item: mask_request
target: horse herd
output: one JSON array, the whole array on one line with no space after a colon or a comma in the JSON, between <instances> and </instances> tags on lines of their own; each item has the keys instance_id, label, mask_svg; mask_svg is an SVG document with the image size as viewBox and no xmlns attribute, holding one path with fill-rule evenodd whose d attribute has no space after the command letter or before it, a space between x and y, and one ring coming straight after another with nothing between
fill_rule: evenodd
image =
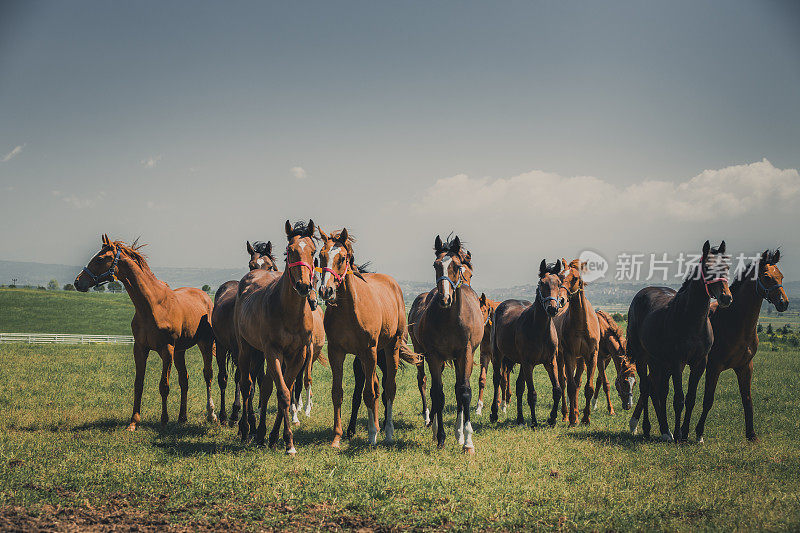
<instances>
[{"instance_id":1,"label":"horse herd","mask_svg":"<svg viewBox=\"0 0 800 533\"><path fill-rule=\"evenodd\" d=\"M292 429L302 408L309 417L313 403L312 372L314 362L326 363L322 348L327 341L327 361L332 371L333 447L339 447L343 435L341 415L345 355L352 354L355 383L347 437L354 435L361 398L366 406L369 443L375 445L381 429L387 442L392 442L396 377L401 361L416 365L423 414L439 447L445 446L443 370L450 364L455 369L456 440L466 453L474 453L470 381L476 348L480 347L480 377L476 415L481 416L488 368L491 362L494 388L490 419L493 423L510 399L510 375L514 366L521 365L516 383L517 423L524 426L523 400L526 396L533 427L537 426L533 368L541 363L550 378L553 402L547 423L555 426L560 405L563 419L571 426L578 424L580 385L586 373L581 423L588 424L602 386L610 413L614 413L605 369L612 360L616 368L616 388L625 410L631 409L637 374L641 391L629 425L635 434L641 418L643 434L650 435L649 404L653 404L663 441L686 441L700 377L706 373L705 397L696 435L700 442L720 372L731 367L736 372L745 414L746 437L755 440L750 384L758 339L755 331L763 299L782 312L789 307L778 264L780 251L767 251L738 272L729 287L724 241L715 249L706 240L699 263L690 269L680 290L648 286L637 293L629 308L627 336L607 313L593 309L584 290L585 265L578 260L540 261L534 302L512 299L495 303L471 289L472 257L457 237L444 241L437 235L434 245L435 288L416 297L407 315L400 285L389 275L369 272L355 261L354 238L346 229L328 234L313 223L286 221L285 270L279 271L271 242L247 243L250 271L240 280L221 284L213 302L205 292L192 288L172 289L154 276L138 246L102 237L102 247L75 279L75 287L83 293L95 285L119 278L136 308L132 324L136 373L133 412L128 430L138 427L146 362L151 350L161 355L161 425L168 423L167 401L171 368L174 364L181 392L179 423L187 420L188 377L184 352L196 344L203 356L208 421L217 421L212 395L212 360L216 356L221 397L220 421L238 422L242 440L266 443L266 405L275 387L279 408L267 441L274 447L282 424L286 454L295 454ZM234 363L236 390L230 418L225 409L229 359ZM666 408L670 377L673 381L674 433L670 432ZM685 366L690 365L688 392L684 397L682 377ZM259 386L259 422L256 428L254 385ZM377 400L380 396L384 411L383 424L379 424ZM429 408L425 361L431 378ZM326 303L324 312L317 306L318 296Z\"/></svg>"}]
</instances>

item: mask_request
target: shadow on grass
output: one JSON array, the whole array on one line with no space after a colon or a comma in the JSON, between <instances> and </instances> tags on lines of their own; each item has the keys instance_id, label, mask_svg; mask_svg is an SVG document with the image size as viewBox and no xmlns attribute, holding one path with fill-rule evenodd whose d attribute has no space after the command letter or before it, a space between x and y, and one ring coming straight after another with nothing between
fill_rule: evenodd
<instances>
[{"instance_id":1,"label":"shadow on grass","mask_svg":"<svg viewBox=\"0 0 800 533\"><path fill-rule=\"evenodd\" d=\"M138 424L138 430L146 429L151 430L161 435L174 435L182 437L199 436L205 435L215 426L209 423L187 423L169 422L165 428L159 422L151 421L143 421ZM111 433L117 430L127 428L129 422L118 419L108 418L88 422L68 429L69 431L78 432L97 430Z\"/></svg>"},{"instance_id":2,"label":"shadow on grass","mask_svg":"<svg viewBox=\"0 0 800 533\"><path fill-rule=\"evenodd\" d=\"M591 430L586 431L574 430L570 430L563 434L572 440L591 440L596 442L603 443L626 448L635 448L644 443L650 441L641 436L637 436L625 431Z\"/></svg>"}]
</instances>

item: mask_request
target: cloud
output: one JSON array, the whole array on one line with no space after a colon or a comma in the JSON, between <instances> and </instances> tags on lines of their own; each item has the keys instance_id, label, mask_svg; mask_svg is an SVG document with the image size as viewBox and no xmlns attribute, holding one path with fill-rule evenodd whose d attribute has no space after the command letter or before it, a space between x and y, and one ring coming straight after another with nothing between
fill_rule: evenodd
<instances>
[{"instance_id":1,"label":"cloud","mask_svg":"<svg viewBox=\"0 0 800 533\"><path fill-rule=\"evenodd\" d=\"M4 163L9 161L21 153L26 145L27 144L22 144L24 145L19 145L15 147L8 153L1 158L0 157L0 162Z\"/></svg>"},{"instance_id":2,"label":"cloud","mask_svg":"<svg viewBox=\"0 0 800 533\"><path fill-rule=\"evenodd\" d=\"M565 177L558 174L536 170L508 178L471 178L465 174L439 179L425 191L421 200L412 207L419 213L471 210L500 215L522 210L561 215L597 214L598 210L653 219L696 222L725 218L734 218L761 210L789 210L800 197L800 175L796 169L779 169L766 159L758 162L705 171L686 181L680 182L645 180L626 186L618 186L596 177L586 176Z\"/></svg>"},{"instance_id":3,"label":"cloud","mask_svg":"<svg viewBox=\"0 0 800 533\"><path fill-rule=\"evenodd\" d=\"M148 200L145 204L147 208L151 210L162 211L167 209L168 207L167 205L160 203L157 202L153 200Z\"/></svg>"},{"instance_id":4,"label":"cloud","mask_svg":"<svg viewBox=\"0 0 800 533\"><path fill-rule=\"evenodd\" d=\"M147 169L151 169L155 167L162 158L160 154L153 157L149 157L145 159L140 160L140 163Z\"/></svg>"},{"instance_id":5,"label":"cloud","mask_svg":"<svg viewBox=\"0 0 800 533\"><path fill-rule=\"evenodd\" d=\"M106 193L102 191L98 192L95 196L89 197L79 197L73 194L68 194L58 190L51 190L52 195L60 199L71 206L76 209L83 209L92 207L103 200L106 196Z\"/></svg>"},{"instance_id":6,"label":"cloud","mask_svg":"<svg viewBox=\"0 0 800 533\"><path fill-rule=\"evenodd\" d=\"M307 173L305 169L299 166L295 166L290 169L291 174L297 179L304 179L307 177Z\"/></svg>"}]
</instances>

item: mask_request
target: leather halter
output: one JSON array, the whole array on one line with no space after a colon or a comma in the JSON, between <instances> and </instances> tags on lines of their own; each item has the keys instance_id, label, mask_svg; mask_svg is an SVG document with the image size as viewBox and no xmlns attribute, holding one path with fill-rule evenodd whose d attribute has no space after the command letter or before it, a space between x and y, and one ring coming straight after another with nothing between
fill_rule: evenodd
<instances>
[{"instance_id":1,"label":"leather halter","mask_svg":"<svg viewBox=\"0 0 800 533\"><path fill-rule=\"evenodd\" d=\"M450 283L454 291L460 287L460 286L466 282L466 280L463 275L462 269L464 265L460 265L458 269L458 280L455 282L452 281L446 273L436 279L436 284L443 280L445 280Z\"/></svg>"},{"instance_id":2,"label":"leather halter","mask_svg":"<svg viewBox=\"0 0 800 533\"><path fill-rule=\"evenodd\" d=\"M345 264L345 268L344 272L340 275L332 269L328 267L321 267L316 269L316 271L321 272L327 272L331 274L334 278L335 283L338 287L345 279L345 277L349 271L350 267L350 262L348 257Z\"/></svg>"},{"instance_id":3,"label":"leather halter","mask_svg":"<svg viewBox=\"0 0 800 533\"><path fill-rule=\"evenodd\" d=\"M311 265L303 261L299 261L288 264L289 246L287 246L285 253L287 265L287 272L294 288L297 290L297 288L295 285L294 279L289 269L293 267L304 267L310 269L311 284L313 290L315 268Z\"/></svg>"},{"instance_id":4,"label":"leather halter","mask_svg":"<svg viewBox=\"0 0 800 533\"><path fill-rule=\"evenodd\" d=\"M541 292L538 283L537 285L536 292L539 297L540 302L543 309L546 310L546 303L550 301L556 301L557 309L561 309L563 306L560 301L559 297L552 296L544 297ZM559 288L563 288L567 289L563 285L559 285ZM575 293L580 292L580 290Z\"/></svg>"},{"instance_id":5,"label":"leather halter","mask_svg":"<svg viewBox=\"0 0 800 533\"><path fill-rule=\"evenodd\" d=\"M757 291L759 290L763 292L761 297L771 303L772 303L771 299L771 295L774 291L783 287L783 284L778 284L771 286L773 287L767 288L761 281L760 276L756 277L757 285Z\"/></svg>"},{"instance_id":6,"label":"leather halter","mask_svg":"<svg viewBox=\"0 0 800 533\"><path fill-rule=\"evenodd\" d=\"M108 270L96 276L86 265L83 269L83 272L93 279L94 285L97 285L115 280L115 273L119 260L121 252L121 247L116 245L116 253L112 264ZM103 279L107 277L109 279Z\"/></svg>"}]
</instances>

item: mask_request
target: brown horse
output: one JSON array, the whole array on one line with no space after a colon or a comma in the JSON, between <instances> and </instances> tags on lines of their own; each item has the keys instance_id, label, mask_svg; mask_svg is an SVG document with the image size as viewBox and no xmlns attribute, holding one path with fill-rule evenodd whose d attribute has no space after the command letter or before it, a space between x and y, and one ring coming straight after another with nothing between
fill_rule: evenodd
<instances>
[{"instance_id":1,"label":"brown horse","mask_svg":"<svg viewBox=\"0 0 800 533\"><path fill-rule=\"evenodd\" d=\"M559 341L553 319L565 304L561 286L562 280L560 276L564 265L560 260L550 266L543 259L540 265L535 301L507 300L500 304L495 311L491 335L493 366L494 399L490 419L493 423L497 420L500 401L500 383L503 376L502 362L510 365L516 363L521 365L517 389L517 425L525 425L522 394L526 383L528 388L528 400L533 428L538 425L535 412L537 397L533 382L533 368L539 364L544 365L552 384L553 405L548 421L549 426L555 425L561 392L561 388L556 370Z\"/></svg>"},{"instance_id":2,"label":"brown horse","mask_svg":"<svg viewBox=\"0 0 800 533\"><path fill-rule=\"evenodd\" d=\"M210 321L212 310L211 298L205 292L195 288L180 288L173 290L165 283L156 278L136 244L129 246L121 241L111 242L105 233L102 237L102 247L77 277L74 284L78 291L85 292L96 285L118 279L122 282L135 307L135 313L131 325L134 341L133 349L136 369L133 412L128 430L135 431L141 419L140 411L146 363L150 350L157 351L162 359L162 374L160 384L162 400L161 425L166 425L168 421L167 401L171 368L174 361L181 391L179 422L185 422L187 418L188 373L186 369L185 351L196 344L202 353L204 365L203 371L207 389L207 417L209 421L216 421L211 393L211 383L213 376L212 361L215 349L213 332Z\"/></svg>"},{"instance_id":3,"label":"brown horse","mask_svg":"<svg viewBox=\"0 0 800 533\"><path fill-rule=\"evenodd\" d=\"M218 366L218 381L221 399L219 418L221 422L225 422L227 417L225 397L228 379L227 364L229 360L233 363L235 370L234 376L235 390L234 402L232 407L230 422L231 427L238 420L241 408L241 398L239 382L238 355L238 343L234 321L234 310L239 281L232 280L224 283L218 289L214 298L214 304L211 321L216 341L216 355ZM261 270L273 272L278 271L273 254L271 241L263 242L256 241L254 246L247 240L246 249L250 257L248 265L250 271Z\"/></svg>"},{"instance_id":4,"label":"brown horse","mask_svg":"<svg viewBox=\"0 0 800 533\"><path fill-rule=\"evenodd\" d=\"M751 386L753 367L753 360L758 348L757 326L763 299L773 305L778 312L784 312L789 306L788 298L782 286L783 275L777 266L780 256L780 251L771 252L767 249L761 256L760 260L752 262L745 270L740 273L730 287L734 302L727 308L711 303L711 322L714 332L714 341L708 358L704 396L703 411L696 428L697 439L702 442L706 418L713 404L715 390L720 373L724 370L732 368L736 372L744 411L746 437L753 441L757 440L753 423L753 408L751 394Z\"/></svg>"},{"instance_id":5,"label":"brown horse","mask_svg":"<svg viewBox=\"0 0 800 533\"><path fill-rule=\"evenodd\" d=\"M597 369L598 367L598 376L592 403L593 409L597 409L597 402L601 387L604 391L606 397L609 414L613 415L614 411L610 395L610 388L606 373L607 366L613 360L616 370L615 386L625 410L629 410L633 405L633 388L635 384L635 366L627 359L625 338L620 327L609 314L601 310L596 310L599 323L601 336L599 344Z\"/></svg>"},{"instance_id":6,"label":"brown horse","mask_svg":"<svg viewBox=\"0 0 800 533\"><path fill-rule=\"evenodd\" d=\"M420 357L408 349L404 341L407 331L405 306L401 289L394 279L384 274L365 273L355 266L352 238L346 229L328 235L320 228L319 232L324 242L319 255L321 273L320 294L327 304L324 316L324 324L328 339L328 356L333 376L332 397L334 412L334 434L332 446L339 447L342 434L341 417L343 366L346 354L351 353L357 356L367 384L363 390L363 398L368 410L368 435L371 446L377 444L378 418L376 401L379 391L376 370L380 357L385 365L383 380L383 396L386 402L384 427L386 442L392 442L394 430L392 408L396 392L395 380L400 358L417 365ZM355 399L348 436L354 433L357 405Z\"/></svg>"},{"instance_id":7,"label":"brown horse","mask_svg":"<svg viewBox=\"0 0 800 533\"><path fill-rule=\"evenodd\" d=\"M691 413L695 400L697 386L707 363L708 355L715 337L709 318L711 299L715 298L721 307L728 307L733 300L727 281L727 264L724 260L726 247L724 240L718 248L712 248L707 240L703 246L700 264L691 267L683 284L677 292L667 287L647 287L639 291L631 302L628 315L627 340L628 356L636 365L640 380L640 397L630 422L631 432L635 433L640 415L644 410L643 433L649 436L650 426L647 408L648 398L652 400L658 419L662 440L672 442L673 436L667 423L666 406L670 377L672 377L674 390L673 405L675 413L675 440L679 442L687 438ZM691 368L687 394L684 398L682 383L683 369L688 364ZM680 425L685 398L686 416Z\"/></svg>"},{"instance_id":8,"label":"brown horse","mask_svg":"<svg viewBox=\"0 0 800 533\"><path fill-rule=\"evenodd\" d=\"M594 375L596 371L600 337L600 330L598 318L584 291L584 281L581 274L585 269L585 264L575 258L560 275L563 279L562 286L566 293L566 305L554 318L559 340L559 371L562 390L562 411L565 420L569 419L569 426L577 426L578 402L578 391L584 369L587 373L587 382L584 390L585 406L581 424L590 425L591 402L594 392ZM565 389L569 400L569 417L567 409L567 400L563 397ZM562 263L566 264L566 260L562 259Z\"/></svg>"},{"instance_id":9,"label":"brown horse","mask_svg":"<svg viewBox=\"0 0 800 533\"><path fill-rule=\"evenodd\" d=\"M286 250L286 269L281 273L268 279L247 274L240 283L235 306L235 319L239 344L239 358L241 391L246 407L246 415L241 418L239 425L243 442L248 439L251 426L255 423L253 404L251 368L265 363L269 377L262 378L266 398L270 396L272 384L277 388L278 409L276 419L269 437L269 446L275 446L281 422L284 428L283 435L287 455L296 453L293 441L290 410L291 398L290 387L308 359L312 357L311 350L313 327L313 313L308 299L313 283L315 246L313 220L306 224L299 222L292 226L287 219L285 226L288 244ZM256 443L263 444L266 431L266 401L261 401L261 420L256 435Z\"/></svg>"},{"instance_id":10,"label":"brown horse","mask_svg":"<svg viewBox=\"0 0 800 533\"><path fill-rule=\"evenodd\" d=\"M456 374L455 390L457 409L455 433L457 442L467 454L475 452L472 437L473 431L470 419L470 406L472 395L470 383L474 354L483 337L484 321L480 308L480 300L470 285L473 270L470 252L464 250L457 235L452 241L444 242L438 234L434 244L435 260L433 265L436 278L436 287L429 292L410 332L415 352L424 354L431 376L431 411L433 436L440 448L444 446L445 436L443 421L444 395L442 373L445 363L452 360Z\"/></svg>"}]
</instances>

